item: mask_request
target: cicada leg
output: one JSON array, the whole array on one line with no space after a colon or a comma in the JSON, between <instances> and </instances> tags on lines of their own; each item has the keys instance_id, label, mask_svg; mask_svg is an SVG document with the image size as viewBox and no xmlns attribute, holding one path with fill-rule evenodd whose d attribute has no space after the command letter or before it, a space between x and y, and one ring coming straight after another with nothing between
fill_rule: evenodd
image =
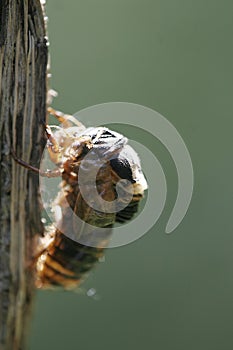
<instances>
[{"instance_id":1,"label":"cicada leg","mask_svg":"<svg viewBox=\"0 0 233 350\"><path fill-rule=\"evenodd\" d=\"M73 124L79 127L84 127L84 125L71 115L65 114L59 111L54 110L52 107L48 107L48 113L53 116L61 123L62 123L63 127L66 128L71 127Z\"/></svg>"},{"instance_id":2,"label":"cicada leg","mask_svg":"<svg viewBox=\"0 0 233 350\"><path fill-rule=\"evenodd\" d=\"M22 160L18 158L13 150L11 152L12 156L16 162L25 168L30 170L38 174L43 177L53 178L56 177L60 177L62 174L62 169L59 168L51 170L43 171L40 170L40 169L33 166Z\"/></svg>"},{"instance_id":3,"label":"cicada leg","mask_svg":"<svg viewBox=\"0 0 233 350\"><path fill-rule=\"evenodd\" d=\"M51 161L56 164L58 164L60 160L61 150L61 149L49 125L46 125L45 129L48 140L47 145L47 147Z\"/></svg>"}]
</instances>

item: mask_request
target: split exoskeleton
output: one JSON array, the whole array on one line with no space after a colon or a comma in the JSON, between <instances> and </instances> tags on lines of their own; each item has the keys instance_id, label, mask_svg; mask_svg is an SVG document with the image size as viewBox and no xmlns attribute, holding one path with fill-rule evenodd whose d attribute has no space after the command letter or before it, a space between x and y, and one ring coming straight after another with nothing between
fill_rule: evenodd
<instances>
[{"instance_id":1,"label":"split exoskeleton","mask_svg":"<svg viewBox=\"0 0 233 350\"><path fill-rule=\"evenodd\" d=\"M61 127L47 128L48 141L47 146L50 158L55 165L55 169L41 175L50 177L61 176L60 190L53 204L57 216L54 224L55 230L49 243L42 251L37 260L37 287L44 288L58 286L68 289L76 288L83 279L86 274L103 255L104 249L107 245L112 232L112 228L115 222L124 222L131 219L138 209L138 205L143 196L144 190L148 187L142 172L139 158L135 151L127 144L127 138L116 132L103 127L86 128L72 116L65 115L50 108L49 113L57 118L61 123ZM112 203L120 196L123 203L127 196L128 186L122 187L119 195L116 189L120 180L126 180L131 189L131 200L122 210L106 212L100 208L91 207L90 203L93 199L94 188L90 169L98 168L96 172L95 185L99 195L105 202ZM90 201L85 200L82 194L80 183L80 171L81 167L85 180L84 186Z\"/></svg>"}]
</instances>

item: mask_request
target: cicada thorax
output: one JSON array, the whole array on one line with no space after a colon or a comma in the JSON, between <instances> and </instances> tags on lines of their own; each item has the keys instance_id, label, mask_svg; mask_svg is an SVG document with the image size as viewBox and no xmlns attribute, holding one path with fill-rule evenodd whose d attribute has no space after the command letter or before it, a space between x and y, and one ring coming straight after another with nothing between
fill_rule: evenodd
<instances>
[{"instance_id":1,"label":"cicada thorax","mask_svg":"<svg viewBox=\"0 0 233 350\"><path fill-rule=\"evenodd\" d=\"M97 263L104 253L104 247L106 247L111 236L112 227L115 221L123 222L131 219L138 209L138 204L143 195L145 185L143 176L140 172L140 162L135 152L126 145L127 139L121 135L104 128L92 128L76 138L74 131L70 142L65 140L61 132L59 136L62 143L67 145L58 158L62 169L62 179L59 192L53 204L56 218L54 225L56 229L50 244L43 251L37 261L37 286L43 288L58 286L68 289L76 288L84 278L87 272ZM113 202L117 197L116 185L120 179L126 179L133 185L133 194L132 199L123 210L106 212L101 206L96 209L92 206L93 196L93 180L90 170L97 167L95 182L96 189L100 197L106 202ZM84 200L80 185L80 168L84 173L85 182L81 184L87 194ZM124 192L127 188L123 189L122 199L124 202Z\"/></svg>"},{"instance_id":2,"label":"cicada thorax","mask_svg":"<svg viewBox=\"0 0 233 350\"><path fill-rule=\"evenodd\" d=\"M100 205L98 209L94 209L92 206L95 200L93 195L94 187L92 171L93 167L97 167L95 182L96 189L100 197L105 201L110 202L114 201L117 195L115 189L115 185L112 176L112 169L109 161L99 165L97 159L90 169L88 163L85 159L86 154L84 151L78 158L73 161L69 159L63 164L64 170L62 176L63 181L61 185L63 189L63 193L60 193L55 202L61 208L62 212L61 217L63 222L72 208L73 218L70 222L73 226L76 224L75 217L77 217L85 223L99 227L105 227L114 224L115 220L115 212L109 213L104 211L104 209ZM85 177L85 183L80 184L79 171L81 167ZM85 193L85 200L83 197L80 186ZM75 230L79 231L80 228L75 227L69 228ZM69 207L65 205L64 201L68 201ZM96 159L95 154L91 157ZM66 230L64 226L62 230Z\"/></svg>"}]
</instances>

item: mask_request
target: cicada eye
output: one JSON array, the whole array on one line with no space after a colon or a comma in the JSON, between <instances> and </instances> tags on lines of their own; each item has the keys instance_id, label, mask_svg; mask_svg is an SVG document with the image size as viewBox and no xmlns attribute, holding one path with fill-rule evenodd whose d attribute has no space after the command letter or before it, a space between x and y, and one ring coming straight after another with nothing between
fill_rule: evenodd
<instances>
[{"instance_id":1,"label":"cicada eye","mask_svg":"<svg viewBox=\"0 0 233 350\"><path fill-rule=\"evenodd\" d=\"M112 168L120 178L125 179L126 179L132 183L133 183L136 181L133 179L132 170L128 161L126 158L121 158L120 156L117 158L109 160Z\"/></svg>"},{"instance_id":2,"label":"cicada eye","mask_svg":"<svg viewBox=\"0 0 233 350\"><path fill-rule=\"evenodd\" d=\"M111 159L110 163L113 169L122 179L126 179L130 181L131 183L139 185L142 191L146 190L147 188L147 183L142 171L141 168L140 160L137 154L134 150L133 148L128 145L125 145L117 157L113 159Z\"/></svg>"}]
</instances>

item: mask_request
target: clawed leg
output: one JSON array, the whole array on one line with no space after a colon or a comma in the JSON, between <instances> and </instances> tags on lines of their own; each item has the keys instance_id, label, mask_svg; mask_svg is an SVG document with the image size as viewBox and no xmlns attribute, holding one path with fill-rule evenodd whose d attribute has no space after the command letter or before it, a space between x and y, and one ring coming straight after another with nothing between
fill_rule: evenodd
<instances>
[{"instance_id":1,"label":"clawed leg","mask_svg":"<svg viewBox=\"0 0 233 350\"><path fill-rule=\"evenodd\" d=\"M72 115L68 115L63 113L55 110L51 107L48 108L48 113L53 116L61 123L62 123L63 127L66 128L71 127L73 124L79 127L84 127L84 125L80 122L75 119Z\"/></svg>"},{"instance_id":2,"label":"clawed leg","mask_svg":"<svg viewBox=\"0 0 233 350\"><path fill-rule=\"evenodd\" d=\"M53 134L50 127L47 125L45 125L45 129L48 140L47 146L51 160L56 164L59 163L60 147ZM22 166L44 177L48 177L50 178L54 177L58 177L62 175L63 170L59 168L52 170L42 171L39 169L18 158L13 150L12 149L11 153L15 161ZM55 110L51 107L48 108L48 113L56 118L62 125L65 128L71 127L73 124L79 127L85 128L82 123L81 123L75 119L72 115L68 115L63 113Z\"/></svg>"},{"instance_id":3,"label":"clawed leg","mask_svg":"<svg viewBox=\"0 0 233 350\"><path fill-rule=\"evenodd\" d=\"M43 177L53 178L56 177L60 177L62 174L62 169L57 168L52 170L42 171L39 169L18 158L13 150L11 152L12 156L16 162L27 169L28 169L38 174Z\"/></svg>"},{"instance_id":4,"label":"clawed leg","mask_svg":"<svg viewBox=\"0 0 233 350\"><path fill-rule=\"evenodd\" d=\"M16 154L12 149L11 153L15 161L22 166L40 175L41 176L50 178L55 177L60 177L62 174L62 169L58 168L52 170L42 171L39 169L18 158ZM51 159L55 164L59 162L60 149L59 145L56 140L49 126L45 124L45 129L48 140L47 146L49 154Z\"/></svg>"},{"instance_id":5,"label":"clawed leg","mask_svg":"<svg viewBox=\"0 0 233 350\"><path fill-rule=\"evenodd\" d=\"M49 153L50 158L53 163L58 164L60 160L61 150L59 144L54 136L54 135L49 125L46 125L45 130L48 140L47 144L47 148Z\"/></svg>"}]
</instances>

